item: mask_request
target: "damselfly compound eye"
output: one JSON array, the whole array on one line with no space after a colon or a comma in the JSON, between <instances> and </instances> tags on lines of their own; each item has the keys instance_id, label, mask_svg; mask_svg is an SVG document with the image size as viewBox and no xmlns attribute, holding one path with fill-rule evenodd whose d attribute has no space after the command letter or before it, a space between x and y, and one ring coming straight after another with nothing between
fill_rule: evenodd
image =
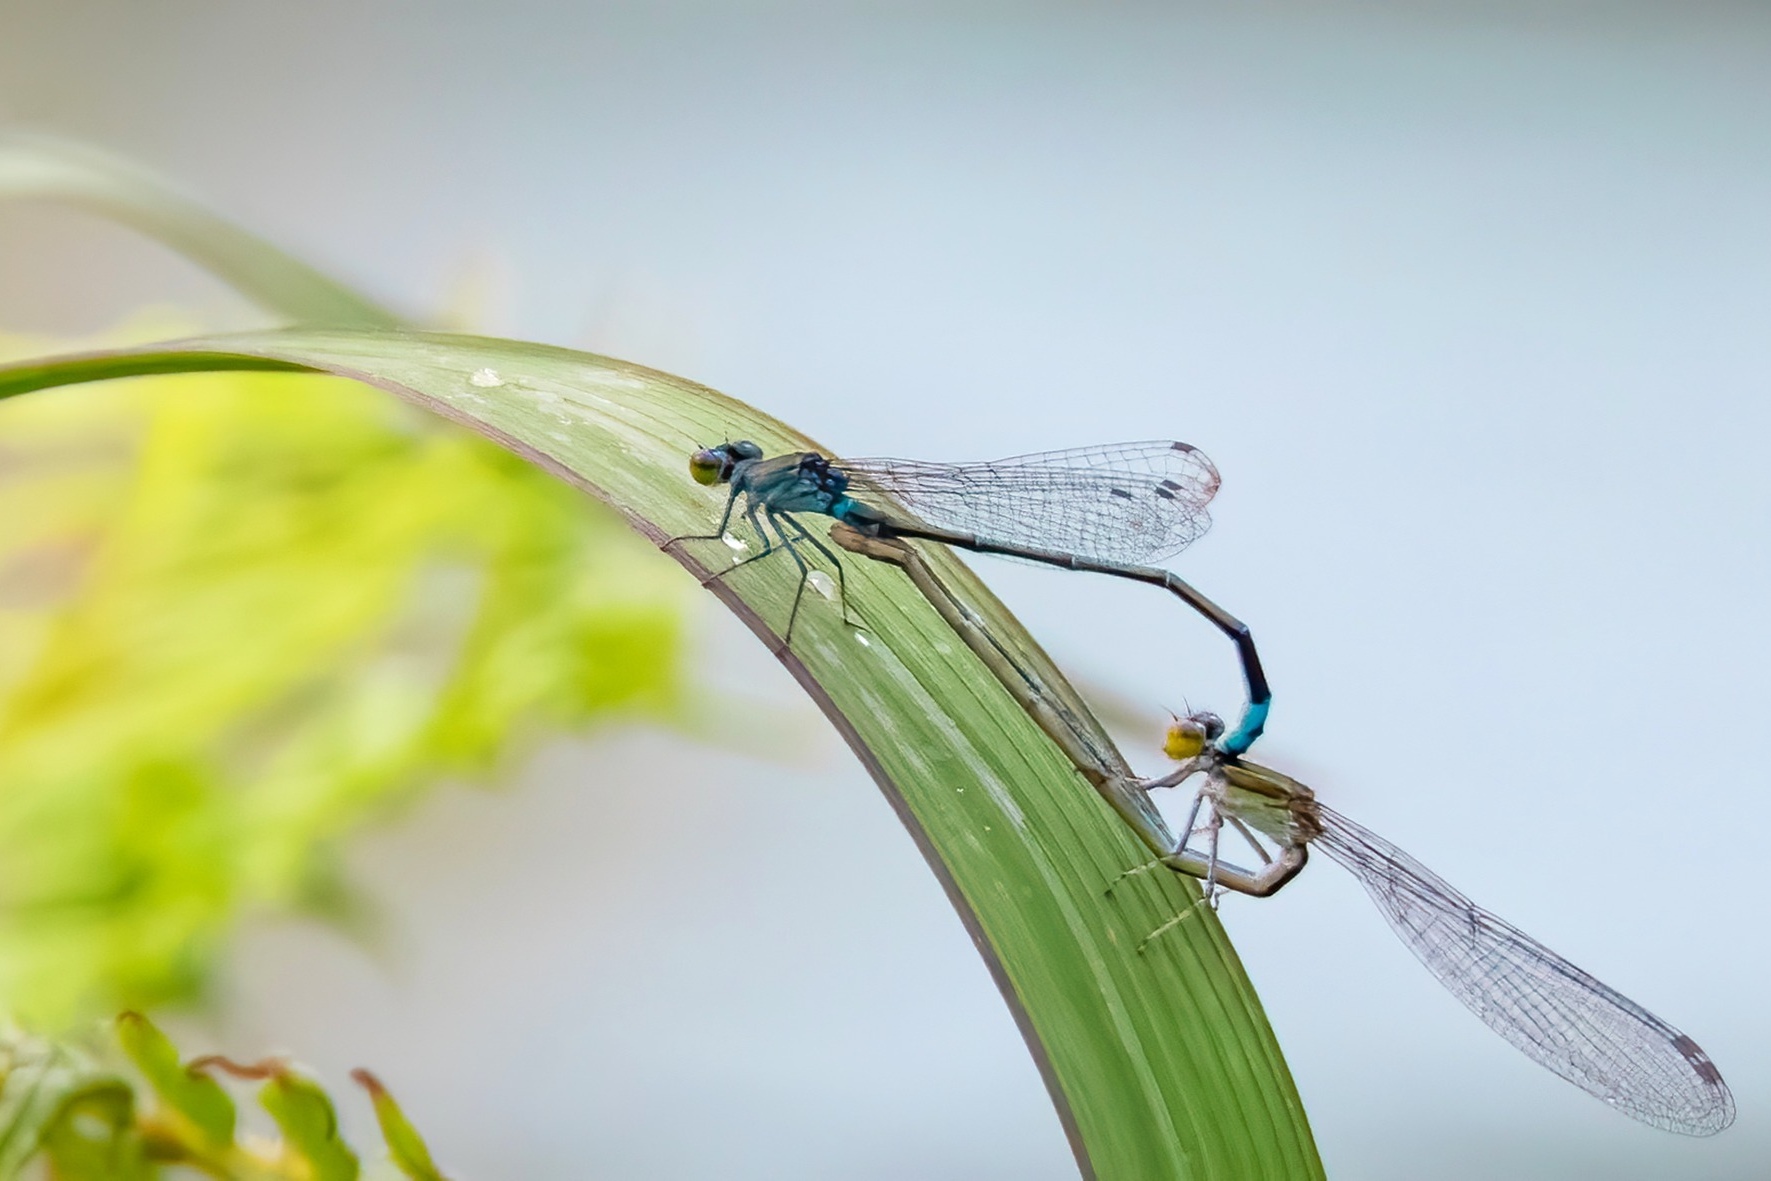
<instances>
[{"instance_id":1,"label":"damselfly compound eye","mask_svg":"<svg viewBox=\"0 0 1771 1181\"><path fill-rule=\"evenodd\" d=\"M1190 718L1174 720L1167 729L1162 747L1164 755L1173 761L1182 762L1198 757L1206 749L1207 741L1203 727Z\"/></svg>"},{"instance_id":2,"label":"damselfly compound eye","mask_svg":"<svg viewBox=\"0 0 1771 1181\"><path fill-rule=\"evenodd\" d=\"M722 482L729 477L730 460L723 448L710 448L697 451L690 457L689 468L692 477L699 485L710 486Z\"/></svg>"}]
</instances>

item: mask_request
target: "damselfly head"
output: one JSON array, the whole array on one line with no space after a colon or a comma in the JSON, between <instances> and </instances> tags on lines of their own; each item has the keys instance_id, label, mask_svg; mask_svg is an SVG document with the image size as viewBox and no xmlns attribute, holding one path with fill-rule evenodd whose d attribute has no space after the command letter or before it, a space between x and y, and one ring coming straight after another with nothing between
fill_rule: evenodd
<instances>
[{"instance_id":1,"label":"damselfly head","mask_svg":"<svg viewBox=\"0 0 1771 1181\"><path fill-rule=\"evenodd\" d=\"M691 456L689 467L691 476L697 483L709 486L730 481L738 462L762 458L762 448L753 442L742 440L698 450Z\"/></svg>"},{"instance_id":2,"label":"damselfly head","mask_svg":"<svg viewBox=\"0 0 1771 1181\"><path fill-rule=\"evenodd\" d=\"M1219 716L1208 711L1196 711L1184 717L1174 717L1166 732L1163 747L1164 754L1173 761L1182 762L1198 757L1213 742L1223 734L1226 725Z\"/></svg>"}]
</instances>

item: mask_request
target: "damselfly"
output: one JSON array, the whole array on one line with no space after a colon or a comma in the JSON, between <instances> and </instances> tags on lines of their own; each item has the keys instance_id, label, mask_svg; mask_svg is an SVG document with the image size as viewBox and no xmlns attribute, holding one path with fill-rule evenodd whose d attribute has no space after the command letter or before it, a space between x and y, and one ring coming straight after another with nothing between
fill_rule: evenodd
<instances>
[{"instance_id":1,"label":"damselfly","mask_svg":"<svg viewBox=\"0 0 1771 1181\"><path fill-rule=\"evenodd\" d=\"M1634 1118L1669 1131L1701 1136L1719 1133L1734 1120L1734 1101L1716 1066L1694 1040L1466 897L1397 846L1317 801L1310 788L1276 771L1223 753L1211 741L1224 724L1211 714L1197 713L1170 726L1164 750L1181 763L1171 774L1144 783L1147 790L1201 779L1179 846L1161 863L1204 880L1207 899L1214 903L1220 887L1261 897L1275 892L1301 868L1306 849L1318 849L1357 877L1397 935L1453 995L1507 1041L1550 1070ZM1226 825L1247 843L1261 862L1259 869L1237 867L1220 858L1220 835ZM1189 848L1195 833L1206 835L1202 853Z\"/></svg>"},{"instance_id":2,"label":"damselfly","mask_svg":"<svg viewBox=\"0 0 1771 1181\"><path fill-rule=\"evenodd\" d=\"M802 571L785 632L789 641L811 569L798 547L803 543L822 553L843 575L840 561L794 515L812 512L832 517L868 536L930 540L974 552L1001 555L1072 570L1105 574L1164 587L1204 616L1237 645L1250 700L1235 730L1219 739L1223 751L1241 754L1260 736L1272 696L1248 628L1172 572L1146 564L1172 557L1210 528L1208 505L1219 487L1219 474L1208 458L1185 442L1159 441L1079 448L967 465L888 459L836 460L810 451L765 458L758 444L742 440L696 451L690 461L691 476L703 485L728 484L731 490L716 533L674 541L723 538L739 503L763 546L716 577L773 554L778 542Z\"/></svg>"},{"instance_id":3,"label":"damselfly","mask_svg":"<svg viewBox=\"0 0 1771 1181\"><path fill-rule=\"evenodd\" d=\"M843 549L899 565L981 662L1159 859L1132 873L1163 866L1202 880L1211 903L1223 889L1266 898L1300 873L1313 846L1355 874L1404 943L1448 990L1502 1037L1560 1076L1638 1120L1688 1135L1712 1135L1734 1120L1734 1101L1716 1066L1694 1040L1472 901L1390 842L1316 801L1313 791L1289 777L1221 750L1222 720L1204 711L1176 720L1165 737L1164 752L1180 764L1170 775L1139 782L1111 743L1069 703L1064 687L1045 683L935 576L913 549L896 541L873 538L838 525L830 535ZM1178 785L1203 776L1181 838L1176 839L1148 802L1148 790ZM1226 826L1249 844L1261 865L1245 869L1220 857L1220 835ZM1188 918L1185 911L1145 939L1145 944ZM1204 850L1191 848L1197 833L1205 834Z\"/></svg>"}]
</instances>

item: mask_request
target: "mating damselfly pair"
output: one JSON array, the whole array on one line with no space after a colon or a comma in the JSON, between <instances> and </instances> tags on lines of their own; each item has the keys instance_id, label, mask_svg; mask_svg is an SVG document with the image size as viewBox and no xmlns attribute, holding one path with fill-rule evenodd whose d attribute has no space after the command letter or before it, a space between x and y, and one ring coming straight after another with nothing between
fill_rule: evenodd
<instances>
[{"instance_id":1,"label":"mating damselfly pair","mask_svg":"<svg viewBox=\"0 0 1771 1181\"><path fill-rule=\"evenodd\" d=\"M1160 865L1204 881L1204 901L1215 906L1220 889L1265 897L1294 879L1314 847L1355 874L1399 937L1447 989L1495 1031L1542 1065L1638 1120L1686 1135L1711 1135L1733 1122L1734 1101L1718 1070L1695 1041L1461 894L1396 846L1320 803L1304 784L1241 757L1263 730L1270 694L1247 628L1170 572L1138 564L1172 555L1205 533L1219 476L1209 460L1185 443L1145 443L1047 453L984 464L946 465L887 460L837 461L810 451L767 459L754 443L740 442L703 449L690 462L696 481L732 487L715 537L724 536L738 505L762 541L761 550L732 568L784 551L802 572L786 630L788 642L811 568L799 545L810 546L842 571L841 560L799 520L798 513L833 517L832 539L846 551L898 565L973 652L1157 856L1126 875ZM1204 710L1176 720L1164 748L1180 765L1169 776L1137 781L1116 752L1104 747L933 574L906 540L919 540L1162 585L1236 641L1249 689L1249 703L1234 730ZM1182 834L1175 839L1143 803L1143 792L1196 781L1200 784ZM1219 856L1225 829L1245 840L1262 864L1246 870ZM1186 911L1149 938L1186 920Z\"/></svg>"}]
</instances>

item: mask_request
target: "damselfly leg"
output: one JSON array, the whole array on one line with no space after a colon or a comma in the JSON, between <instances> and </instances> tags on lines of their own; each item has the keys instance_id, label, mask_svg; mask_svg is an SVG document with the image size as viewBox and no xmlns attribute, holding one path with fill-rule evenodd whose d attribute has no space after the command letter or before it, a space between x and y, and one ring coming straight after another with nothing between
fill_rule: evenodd
<instances>
[{"instance_id":1,"label":"damselfly leg","mask_svg":"<svg viewBox=\"0 0 1771 1181\"><path fill-rule=\"evenodd\" d=\"M806 589L819 574L801 551L800 545L808 545L818 552L834 570L837 584L837 597L844 624L860 630L868 630L850 608L844 564L830 547L822 542L790 514L775 511L752 499L741 513L760 542L758 550L701 579L703 585L724 581L740 570L769 557L785 553L798 568L799 575L782 640L783 646L790 646ZM721 540L736 545L726 530L731 515L729 502L720 533L708 535L689 535L673 538L665 548L684 542Z\"/></svg>"},{"instance_id":2,"label":"damselfly leg","mask_svg":"<svg viewBox=\"0 0 1771 1181\"><path fill-rule=\"evenodd\" d=\"M847 593L845 565L836 554L794 517L770 513L770 517L782 535L783 543L791 548L793 543L786 535L786 528L792 529L797 537L817 550L835 569L838 586L838 602L845 625L867 631L864 625L851 614ZM811 576L809 571L803 574L795 602L795 613L797 613L798 603ZM792 623L790 619L787 638L791 639Z\"/></svg>"}]
</instances>

